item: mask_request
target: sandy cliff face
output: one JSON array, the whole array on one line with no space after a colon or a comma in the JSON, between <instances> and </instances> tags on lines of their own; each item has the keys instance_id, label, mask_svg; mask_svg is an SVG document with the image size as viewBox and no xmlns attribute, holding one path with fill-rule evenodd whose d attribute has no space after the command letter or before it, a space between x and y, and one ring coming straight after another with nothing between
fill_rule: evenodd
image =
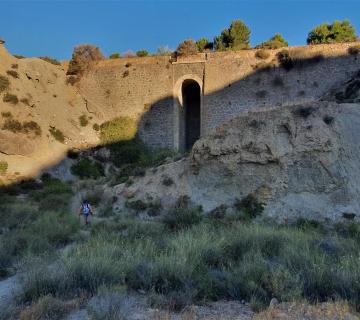
<instances>
[{"instance_id":1,"label":"sandy cliff face","mask_svg":"<svg viewBox=\"0 0 360 320\"><path fill-rule=\"evenodd\" d=\"M4 47L0 44L0 75L5 76L9 79L10 85L4 92L0 93L0 150L0 161L6 161L9 166L6 175L0 176L1 181L16 179L21 176L28 176L35 175L42 169L57 163L63 157L67 149L73 147L84 147L98 142L98 138L91 125L97 121L95 116L89 113L86 107L86 103L75 87L66 84L66 70L61 66L57 66L37 58L17 59L8 53ZM41 135L35 135L31 132L13 132L4 128L7 117L3 115L10 112L11 118L22 123L32 121L36 122L41 127ZM50 126L62 131L65 136L64 143L57 142L49 132ZM15 104L2 101L6 93L16 95L19 101ZM84 113L88 118L92 117L88 126L81 127L78 118ZM12 76L7 73L9 71L16 72L17 76Z\"/></svg>"},{"instance_id":2,"label":"sandy cliff face","mask_svg":"<svg viewBox=\"0 0 360 320\"><path fill-rule=\"evenodd\" d=\"M118 209L121 210L125 198L140 199L146 202L160 201L165 209L174 205L180 196L187 195L194 204L202 205L204 211L208 212L223 204L231 208L236 199L241 199L252 193L265 206L264 214L280 220L303 216L312 219L323 219L337 220L344 216L357 218L359 214L360 178L360 104L339 104L327 102L320 102L301 106L275 108L271 110L254 112L235 118L196 143L189 158L175 163L159 167L156 172L149 170L144 178L138 178L131 187L120 185L114 189L119 198ZM173 184L164 183L164 179L173 180Z\"/></svg>"}]
</instances>

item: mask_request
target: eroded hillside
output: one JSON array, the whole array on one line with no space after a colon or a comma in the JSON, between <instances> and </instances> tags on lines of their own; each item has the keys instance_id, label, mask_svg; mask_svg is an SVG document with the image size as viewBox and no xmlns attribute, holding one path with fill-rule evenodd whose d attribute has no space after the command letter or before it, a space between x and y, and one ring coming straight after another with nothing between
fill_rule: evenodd
<instances>
[{"instance_id":1,"label":"eroded hillside","mask_svg":"<svg viewBox=\"0 0 360 320\"><path fill-rule=\"evenodd\" d=\"M0 74L4 82L0 95L0 160L2 164L2 173L1 180L13 180L23 176L30 176L38 174L40 170L55 164L63 158L69 148L82 148L98 143L98 136L91 126L98 121L96 117L88 112L85 101L73 86L66 84L66 70L60 65L55 65L38 58L18 59L8 53L4 47L0 44ZM80 125L80 116L85 116L89 123L85 126Z\"/></svg>"},{"instance_id":2,"label":"eroded hillside","mask_svg":"<svg viewBox=\"0 0 360 320\"><path fill-rule=\"evenodd\" d=\"M180 199L186 198L191 205L200 205L205 212L232 211L238 210L242 200L250 196L264 206L264 213L282 222L302 216L309 219L336 220L347 218L357 218L359 210L359 186L360 172L358 166L360 159L359 131L360 125L360 106L356 104L339 104L327 102L317 102L305 105L276 108L269 110L252 112L234 119L220 127L211 134L199 140L194 146L189 158L148 171L144 177L134 178L133 183L116 187L114 192L119 198L117 210L121 211L131 203L141 202L144 214L155 202L165 210L178 205Z\"/></svg>"}]
</instances>

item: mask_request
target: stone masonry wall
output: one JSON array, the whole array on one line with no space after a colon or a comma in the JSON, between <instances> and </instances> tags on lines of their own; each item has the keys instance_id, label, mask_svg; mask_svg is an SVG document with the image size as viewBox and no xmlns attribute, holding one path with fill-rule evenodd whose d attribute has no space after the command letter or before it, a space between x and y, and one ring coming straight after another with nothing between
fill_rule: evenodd
<instances>
[{"instance_id":1,"label":"stone masonry wall","mask_svg":"<svg viewBox=\"0 0 360 320\"><path fill-rule=\"evenodd\" d=\"M181 84L185 79L193 79L198 82L202 90L201 135L205 134L215 127L241 113L251 109L302 103L316 100L346 81L360 69L360 61L356 56L348 54L348 48L355 44L322 45L284 48L306 59L289 71L279 66L276 56L279 50L269 50L270 56L264 60L256 57L256 50L246 50L234 52L224 52L204 53L171 61L169 56L108 60L102 61L83 78L80 85L80 92L87 102L88 111L96 113L105 121L117 116L128 116L139 120L139 135L144 142L154 148L164 147L177 148L182 137L181 112L182 105ZM323 59L310 60L315 55L322 55Z\"/></svg>"}]
</instances>

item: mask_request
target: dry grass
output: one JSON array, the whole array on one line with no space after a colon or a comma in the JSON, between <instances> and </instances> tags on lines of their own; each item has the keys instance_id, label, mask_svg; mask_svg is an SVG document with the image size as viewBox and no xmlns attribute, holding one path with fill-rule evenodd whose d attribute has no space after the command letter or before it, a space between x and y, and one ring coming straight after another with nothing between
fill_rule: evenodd
<instances>
[{"instance_id":1,"label":"dry grass","mask_svg":"<svg viewBox=\"0 0 360 320\"><path fill-rule=\"evenodd\" d=\"M79 307L78 302L75 300L69 301L65 301L55 298L50 295L48 295L41 298L34 304L24 310L20 314L20 320L45 320L49 319L54 320L58 320L63 319L64 316L71 311Z\"/></svg>"},{"instance_id":2,"label":"dry grass","mask_svg":"<svg viewBox=\"0 0 360 320\"><path fill-rule=\"evenodd\" d=\"M278 320L282 319L295 320L309 319L316 320L321 320L328 319L326 320L345 319L356 319L352 317L357 313L352 311L348 303L343 301L331 303L323 303L314 305L310 305L307 303L283 303L279 305L261 312L255 316L254 320Z\"/></svg>"}]
</instances>

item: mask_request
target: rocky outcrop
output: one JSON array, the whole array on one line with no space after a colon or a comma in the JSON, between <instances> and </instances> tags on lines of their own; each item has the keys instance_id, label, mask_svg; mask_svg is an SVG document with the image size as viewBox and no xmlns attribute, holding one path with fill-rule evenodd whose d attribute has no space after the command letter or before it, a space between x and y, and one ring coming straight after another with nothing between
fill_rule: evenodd
<instances>
[{"instance_id":1,"label":"rocky outcrop","mask_svg":"<svg viewBox=\"0 0 360 320\"><path fill-rule=\"evenodd\" d=\"M339 104L327 102L317 102L301 106L282 107L264 111L253 112L233 119L196 143L189 158L181 161L159 167L156 171L148 171L145 177L136 179L131 186L121 185L115 188L115 193L119 196L118 209L121 210L125 198L129 198L133 201L140 199L144 202L161 202L163 209L171 208L183 195L188 196L191 202L202 206L206 213L222 205L227 206L230 211L237 198L241 199L251 194L260 202L264 204L264 214L280 221L294 219L299 216L321 220L358 219L360 212L360 167L360 104Z\"/></svg>"}]
</instances>

